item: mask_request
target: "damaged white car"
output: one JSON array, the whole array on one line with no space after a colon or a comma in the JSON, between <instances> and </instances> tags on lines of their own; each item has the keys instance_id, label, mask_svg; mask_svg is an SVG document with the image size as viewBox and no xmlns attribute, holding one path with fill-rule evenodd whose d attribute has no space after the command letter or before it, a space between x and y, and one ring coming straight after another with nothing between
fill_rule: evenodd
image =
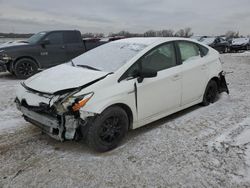
<instances>
[{"instance_id":1,"label":"damaged white car","mask_svg":"<svg viewBox=\"0 0 250 188\"><path fill-rule=\"evenodd\" d=\"M186 108L199 103L206 105L215 102L218 93L228 91L218 52L207 46L189 39L177 38L130 38L116 41L106 44L90 51L74 59L70 62L44 71L24 81L18 89L16 101L17 106L27 121L39 127L49 135L61 141L86 138L88 144L97 151L107 151L116 147L122 140L129 129L135 129L149 123Z\"/></svg>"}]
</instances>

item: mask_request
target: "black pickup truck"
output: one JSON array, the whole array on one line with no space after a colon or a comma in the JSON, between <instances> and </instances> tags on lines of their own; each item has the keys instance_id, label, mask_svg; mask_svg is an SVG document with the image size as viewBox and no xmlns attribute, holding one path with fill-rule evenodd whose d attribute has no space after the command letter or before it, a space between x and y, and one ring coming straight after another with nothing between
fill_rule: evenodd
<instances>
[{"instance_id":1,"label":"black pickup truck","mask_svg":"<svg viewBox=\"0 0 250 188\"><path fill-rule=\"evenodd\" d=\"M40 32L32 36L25 41L20 41L5 43L0 46L0 72L8 71L13 74L18 78L23 79L27 78L39 71L39 70L44 69L63 63L67 62L83 53L106 42L102 42L89 40L82 40L80 31L74 30L58 30L56 31L48 31Z\"/></svg>"}]
</instances>

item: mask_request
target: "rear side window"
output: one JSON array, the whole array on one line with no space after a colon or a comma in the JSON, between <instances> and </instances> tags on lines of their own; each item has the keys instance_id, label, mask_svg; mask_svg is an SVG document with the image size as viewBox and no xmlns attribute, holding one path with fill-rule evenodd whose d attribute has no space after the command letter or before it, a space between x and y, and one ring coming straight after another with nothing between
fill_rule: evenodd
<instances>
[{"instance_id":1,"label":"rear side window","mask_svg":"<svg viewBox=\"0 0 250 188\"><path fill-rule=\"evenodd\" d=\"M209 51L209 49L201 45L198 45L200 49L201 55L203 57L207 55Z\"/></svg>"},{"instance_id":2,"label":"rear side window","mask_svg":"<svg viewBox=\"0 0 250 188\"><path fill-rule=\"evenodd\" d=\"M56 32L48 34L48 36L46 36L45 40L49 40L51 45L56 45L63 44L63 33L61 32Z\"/></svg>"},{"instance_id":3,"label":"rear side window","mask_svg":"<svg viewBox=\"0 0 250 188\"><path fill-rule=\"evenodd\" d=\"M79 33L72 31L73 32L70 31L68 32L64 32L64 39L65 43L69 44L72 43L79 43L80 42L79 39L81 39L81 35L80 37Z\"/></svg>"},{"instance_id":4,"label":"rear side window","mask_svg":"<svg viewBox=\"0 0 250 188\"><path fill-rule=\"evenodd\" d=\"M199 47L194 43L184 41L180 41L179 43L178 41L179 50L180 48L181 59L183 63L185 63L189 61L190 60L194 59L201 58L200 51Z\"/></svg>"}]
</instances>

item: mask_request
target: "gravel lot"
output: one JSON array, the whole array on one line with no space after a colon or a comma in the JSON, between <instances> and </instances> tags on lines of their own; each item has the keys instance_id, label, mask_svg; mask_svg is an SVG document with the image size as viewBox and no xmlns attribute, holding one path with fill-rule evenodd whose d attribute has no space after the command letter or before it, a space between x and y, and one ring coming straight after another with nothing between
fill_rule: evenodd
<instances>
[{"instance_id":1,"label":"gravel lot","mask_svg":"<svg viewBox=\"0 0 250 188\"><path fill-rule=\"evenodd\" d=\"M110 152L102 154L92 152L86 146L84 142L67 142L61 143L52 139L46 135L42 135L38 128L24 121L14 106L15 88L21 81L6 73L0 73L0 187L87 187L218 187L250 187L250 53L242 54L228 54L222 56L224 70L229 73L226 77L229 84L230 95L222 94L217 102L207 107L195 106L129 133L124 142L120 147Z\"/></svg>"}]
</instances>

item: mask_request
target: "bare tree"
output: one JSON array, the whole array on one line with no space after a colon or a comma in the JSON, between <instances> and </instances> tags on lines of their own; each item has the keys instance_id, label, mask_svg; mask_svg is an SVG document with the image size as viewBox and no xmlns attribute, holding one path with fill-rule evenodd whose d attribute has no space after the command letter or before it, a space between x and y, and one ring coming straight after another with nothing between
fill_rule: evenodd
<instances>
[{"instance_id":1,"label":"bare tree","mask_svg":"<svg viewBox=\"0 0 250 188\"><path fill-rule=\"evenodd\" d=\"M93 38L94 36L94 34L92 33L83 33L82 36L84 38Z\"/></svg>"},{"instance_id":2,"label":"bare tree","mask_svg":"<svg viewBox=\"0 0 250 188\"><path fill-rule=\"evenodd\" d=\"M159 30L161 31L156 31L156 36L159 37L173 37L174 35L174 31L172 30Z\"/></svg>"},{"instance_id":3,"label":"bare tree","mask_svg":"<svg viewBox=\"0 0 250 188\"><path fill-rule=\"evenodd\" d=\"M100 38L104 37L104 34L102 33L83 33L82 36L84 38Z\"/></svg>"},{"instance_id":4,"label":"bare tree","mask_svg":"<svg viewBox=\"0 0 250 188\"><path fill-rule=\"evenodd\" d=\"M104 34L102 33L96 33L93 35L97 38L103 38L104 36Z\"/></svg>"},{"instance_id":5,"label":"bare tree","mask_svg":"<svg viewBox=\"0 0 250 188\"><path fill-rule=\"evenodd\" d=\"M117 33L109 33L108 37L109 35L109 37L122 36L127 38L130 37L141 37L144 35L137 33L131 33L128 31L123 30Z\"/></svg>"},{"instance_id":6,"label":"bare tree","mask_svg":"<svg viewBox=\"0 0 250 188\"><path fill-rule=\"evenodd\" d=\"M153 30L148 30L150 31L147 31L144 33L144 37L156 37L157 36L157 32Z\"/></svg>"},{"instance_id":7,"label":"bare tree","mask_svg":"<svg viewBox=\"0 0 250 188\"><path fill-rule=\"evenodd\" d=\"M227 39L230 38L239 38L240 35L239 32L233 31L227 31L225 35L225 36Z\"/></svg>"},{"instance_id":8,"label":"bare tree","mask_svg":"<svg viewBox=\"0 0 250 188\"><path fill-rule=\"evenodd\" d=\"M192 36L193 36L192 29L188 27L188 28L181 29L175 33L175 36L180 37L184 37L188 38Z\"/></svg>"}]
</instances>

